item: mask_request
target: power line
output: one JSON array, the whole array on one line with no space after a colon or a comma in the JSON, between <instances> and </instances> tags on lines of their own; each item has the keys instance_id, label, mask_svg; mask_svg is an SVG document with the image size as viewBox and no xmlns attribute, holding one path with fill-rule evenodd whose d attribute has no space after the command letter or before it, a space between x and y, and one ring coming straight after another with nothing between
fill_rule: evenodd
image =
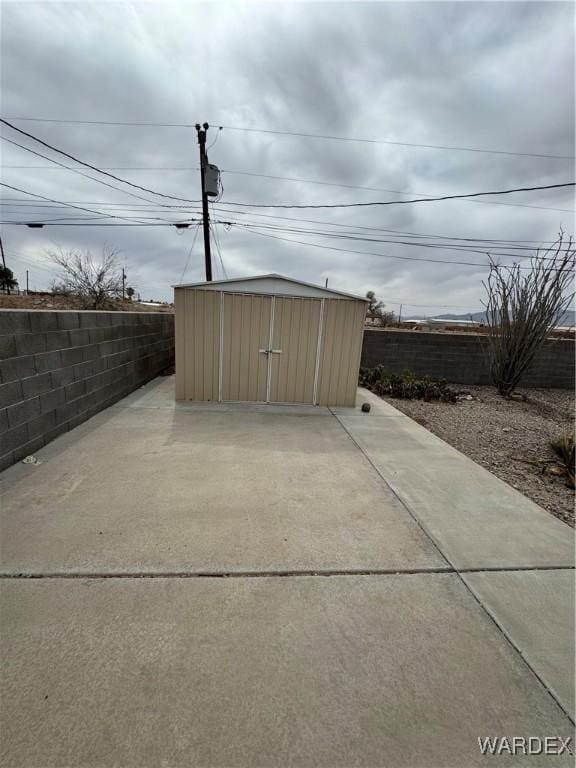
<instances>
[{"instance_id":1,"label":"power line","mask_svg":"<svg viewBox=\"0 0 576 768\"><path fill-rule=\"evenodd\" d=\"M38 198L52 203L56 203L65 207L72 208L91 213L101 214L101 212L90 209L69 203L66 203L34 193L22 189L2 182L0 182L0 186L5 187L14 191L17 191L23 194ZM105 214L110 218L118 218L112 214Z\"/></svg>"},{"instance_id":2,"label":"power line","mask_svg":"<svg viewBox=\"0 0 576 768\"><path fill-rule=\"evenodd\" d=\"M448 264L453 265L480 266L485 267L489 265L476 262L465 262L414 257L402 256L346 249L291 239L281 237L267 233L260 232L254 228L250 228L245 230L265 237L296 244L349 253L353 253L371 256L376 256L401 260ZM243 226L239 224L235 226Z\"/></svg>"},{"instance_id":3,"label":"power line","mask_svg":"<svg viewBox=\"0 0 576 768\"><path fill-rule=\"evenodd\" d=\"M291 243L314 247L329 250L363 255L397 259L402 260L445 264L452 265L477 266L485 268L491 266L487 263L454 261L415 257L401 256L389 254L369 252L357 250L340 248L335 246L329 246L286 238L281 237L267 233L260 232L253 228L246 229L246 231L266 237ZM530 267L520 267L520 269L526 270L530 270Z\"/></svg>"},{"instance_id":4,"label":"power line","mask_svg":"<svg viewBox=\"0 0 576 768\"><path fill-rule=\"evenodd\" d=\"M254 173L252 172L227 170L223 169L222 173L251 176L261 178L299 183L313 184L327 186L350 189L380 192L384 192L408 196L409 195L420 195L428 197L434 197L434 195L427 195L421 192L393 190L384 188L368 187L355 185L341 184L337 184L323 181ZM536 209L557 211L562 212L574 212L570 209L565 209L550 207L516 203L507 203L496 201L488 201L467 199L463 201L474 204L506 206L509 207L524 207Z\"/></svg>"},{"instance_id":5,"label":"power line","mask_svg":"<svg viewBox=\"0 0 576 768\"><path fill-rule=\"evenodd\" d=\"M441 250L454 250L469 253L485 254L489 251L499 257L508 257L516 259L523 259L527 258L540 260L553 261L552 257L530 255L522 253L508 253L502 250L507 247L512 250L516 249L520 251L532 251L536 249L519 246L501 246L493 245L482 248L469 245L457 245L435 242L436 243L416 242L386 238L366 237L345 233L324 232L307 228L285 227L275 225L236 221L226 222L219 222L251 228L268 229L285 233L308 234L314 236L318 236L362 242L395 244L421 248L429 248ZM561 250L567 252L571 249L567 246Z\"/></svg>"},{"instance_id":6,"label":"power line","mask_svg":"<svg viewBox=\"0 0 576 768\"><path fill-rule=\"evenodd\" d=\"M133 224L121 222L115 224L95 223L93 224L83 223L78 224L62 222L64 223L50 222L38 222L43 227L49 226L72 227L106 227L110 228L133 227L174 227L176 224L162 223L133 223ZM30 227L30 222L0 221L0 225L7 226L9 225ZM190 226L190 222L186 222L186 226Z\"/></svg>"},{"instance_id":7,"label":"power line","mask_svg":"<svg viewBox=\"0 0 576 768\"><path fill-rule=\"evenodd\" d=\"M64 169L108 187L130 196L144 201L148 203L160 206L163 204L138 195L123 189L117 186L93 177L75 168L63 164L56 160L11 140L4 136L0 136L0 139L20 148L30 153L54 163L60 169Z\"/></svg>"},{"instance_id":8,"label":"power line","mask_svg":"<svg viewBox=\"0 0 576 768\"><path fill-rule=\"evenodd\" d=\"M140 222L140 219L135 217L127 217L116 214L108 213L68 203L50 198L1 182L0 186L16 191L29 196L38 198L42 200L69 208L80 210L86 212L95 214L101 218L117 219L121 221L129 221ZM34 223L40 223L44 226L50 223L49 221L32 221L16 222L12 221L2 222L4 224L11 224L28 226ZM159 220L167 223L168 225L172 226L175 224L167 222L164 218ZM147 225L147 222L141 222L142 225Z\"/></svg>"},{"instance_id":9,"label":"power line","mask_svg":"<svg viewBox=\"0 0 576 768\"><path fill-rule=\"evenodd\" d=\"M300 223L318 224L326 226L336 227L342 229L348 229L388 233L393 232L404 235L408 234L413 236L435 238L452 240L459 239L450 236L432 235L428 235L421 233L415 233L376 227L372 227L347 223L331 222L323 220L310 219L298 217L282 216L272 214L258 213L252 211L248 212L226 209L220 206L217 210L219 214L228 213L238 216L251 216L257 218L261 218L285 221L292 221ZM491 240L478 239L478 242L503 242L507 243L524 242L535 242L543 245L552 244L557 241L530 241L508 240L503 239Z\"/></svg>"},{"instance_id":10,"label":"power line","mask_svg":"<svg viewBox=\"0 0 576 768\"><path fill-rule=\"evenodd\" d=\"M227 126L223 125L222 129L251 132L319 139L339 141L389 145L442 150L482 153L528 157L573 160L574 156L557 155L553 154L512 152L511 151L464 147L451 145L440 145L409 142L402 142L385 139L373 139L315 134L299 132L281 131L276 130Z\"/></svg>"},{"instance_id":11,"label":"power line","mask_svg":"<svg viewBox=\"0 0 576 768\"><path fill-rule=\"evenodd\" d=\"M380 238L364 238L344 233L338 234L314 231L309 229L284 228L271 225L260 225L249 222L245 224L235 221L229 222L239 226L268 228L290 233L308 233L312 235L317 235L331 237L339 237L358 241L395 243L419 247L425 247L449 250L460 250L465 252L469 251L483 253L484 249L480 250L477 248L456 246L442 243L418 243ZM173 226L184 223L180 221L169 221L161 219L162 224L152 224L142 221L143 216L139 218L115 216L111 214L104 214L98 211L68 204L63 204L53 200L3 184L5 186L30 195L39 197L61 205L67 205L71 207L97 214L97 219L106 218L115 218L130 222L129 224L106 225L102 224L89 224L68 218L52 219L37 219L36 223L46 226L57 224L64 226ZM500 251L505 247L512 249L517 248L521 250L537 250L529 247L511 245L499 246L492 243L488 248L494 251ZM2 223L24 226L28 226L31 222L27 221L10 221ZM500 253L495 255L517 258L519 255L513 254ZM380 231L375 228L360 227L358 228ZM82 220L87 217L74 217L75 219ZM529 257L520 255L521 259ZM275 218L287 218L285 217L271 217ZM537 257L543 259L548 257Z\"/></svg>"},{"instance_id":12,"label":"power line","mask_svg":"<svg viewBox=\"0 0 576 768\"><path fill-rule=\"evenodd\" d=\"M441 145L410 142L403 142L386 139L374 139L328 135L258 128L251 128L235 126L219 125L219 128L229 130L316 139L338 141L399 146L440 150L493 154L513 156L569 160L575 160L574 156L539 153L515 152L504 150L465 147L452 145ZM76 124L111 125L118 126L147 127L193 128L194 124L180 123L136 122L83 120L73 120L21 117L10 117L7 119L19 121Z\"/></svg>"},{"instance_id":13,"label":"power line","mask_svg":"<svg viewBox=\"0 0 576 768\"><path fill-rule=\"evenodd\" d=\"M101 170L124 170L169 171L190 171L199 170L199 167L189 167L181 166L177 167L155 166L99 166ZM18 169L47 170L59 170L50 166L44 165L40 166L24 165L0 164L0 168L9 169Z\"/></svg>"},{"instance_id":14,"label":"power line","mask_svg":"<svg viewBox=\"0 0 576 768\"><path fill-rule=\"evenodd\" d=\"M211 225L210 228L211 233L212 233L218 255L221 268L225 279L228 279L228 275L224 264L219 241L217 234L217 228Z\"/></svg>"},{"instance_id":15,"label":"power line","mask_svg":"<svg viewBox=\"0 0 576 768\"><path fill-rule=\"evenodd\" d=\"M200 224L197 224L195 228L193 239L184 268L181 275L179 283L182 283L189 264L194 247L198 234L200 228Z\"/></svg>"},{"instance_id":16,"label":"power line","mask_svg":"<svg viewBox=\"0 0 576 768\"><path fill-rule=\"evenodd\" d=\"M270 228L285 232L302 233L332 237L340 237L357 241L394 243L419 247L428 247L453 250L484 252L470 247L464 248L448 244L434 243L418 243L380 238L363 238L345 234L337 234L313 231L304 229L274 227L270 225L260 225L261 228ZM62 226L173 226L184 222L169 222L163 219L161 224L150 224L139 219L106 214L93 210L70 205L72 207L92 213L98 214L98 218L115 218L130 222L129 224L104 225L95 223L91 224L67 219L41 219L36 222L44 226L57 225ZM57 203L57 201L27 192L23 190L3 184L3 185L21 192ZM30 222L11 221L2 223L24 226L28 226ZM259 226L250 223L230 222L242 227ZM501 251L504 246L491 245L490 248L494 251ZM516 254L499 253L495 255L519 258ZM521 250L535 250L522 247ZM547 260L547 256L538 258ZM516 246L509 245L510 250ZM80 220L86 217L75 217Z\"/></svg>"},{"instance_id":17,"label":"power line","mask_svg":"<svg viewBox=\"0 0 576 768\"><path fill-rule=\"evenodd\" d=\"M408 231L379 227L373 227L350 223L342 223L329 221L251 212L223 209L222 204L218 208L212 202L211 206L213 211L219 213L231 213L237 216L249 216L284 221L303 223L319 224L325 226L343 228L349 231L358 230L381 233L391 233L421 238L444 240L450 240L495 244L535 243L538 247L556 242L556 241L508 239L502 238L477 238L450 236ZM97 205L101 208L112 207L119 207L125 211L138 211L143 208L145 212L154 211L143 205L130 207L123 203L108 203L96 201L64 201L63 206L75 204ZM5 198L6 202L14 200L18 203L0 202L0 206L23 204L36 208L58 208L58 205L51 205L37 204L33 201L17 198ZM187 206L164 206L177 210L198 212L200 209ZM525 246L529 251L538 249Z\"/></svg>"},{"instance_id":18,"label":"power line","mask_svg":"<svg viewBox=\"0 0 576 768\"><path fill-rule=\"evenodd\" d=\"M244 171L221 169L221 173L227 174L240 175L297 183L312 184L348 189L382 192L403 195L422 195L428 197L435 197L424 193L409 191L392 190L385 188L369 187L356 185L340 184L316 180L287 177ZM522 207L534 209L573 213L573 209L567 209L516 203L506 203L498 201L489 201L465 199L464 202L469 202L473 204L506 206L511 207ZM102 166L100 170L141 170L164 171L185 171L198 170L198 167L180 167L176 168L164 167L106 167ZM2 168L23 168L57 170L49 166L17 166L3 165ZM71 170L67 165L61 167Z\"/></svg>"},{"instance_id":19,"label":"power line","mask_svg":"<svg viewBox=\"0 0 576 768\"><path fill-rule=\"evenodd\" d=\"M68 153L63 151L25 131L16 127L1 117L0 122L5 125L50 149L82 165L122 183L126 184L137 189L162 197L186 202L197 203L201 201L183 198L162 193L126 180L83 161Z\"/></svg>"},{"instance_id":20,"label":"power line","mask_svg":"<svg viewBox=\"0 0 576 768\"><path fill-rule=\"evenodd\" d=\"M398 205L410 204L424 202L433 202L493 195L504 195L519 192L524 192L563 188L576 186L576 182L541 186L506 189L504 190L468 193L455 195L447 195L436 197L430 197L418 198L410 200L390 201L360 202L353 203L331 204L252 204L228 201L227 205L255 208L309 209L342 208L349 208L379 206Z\"/></svg>"},{"instance_id":21,"label":"power line","mask_svg":"<svg viewBox=\"0 0 576 768\"><path fill-rule=\"evenodd\" d=\"M423 248L432 248L442 250L455 250L467 253L485 253L489 252L498 257L507 257L517 259L532 259L552 261L552 257L540 256L532 256L522 253L513 254L502 251L502 246L483 249L468 247L461 247L448 244L436 243L417 243L391 239L362 237L341 233L330 233L306 229L291 228L247 222L229 221L216 220L215 223L225 224L242 227L249 230L256 229L270 229L278 232L304 234L362 242L395 244ZM85 217L55 219L35 219L35 223L42 226L101 227L170 227L186 225L187 227L198 221L149 223L134 219L134 223L98 223L102 217L90 217L97 220L93 223L84 222ZM30 221L0 221L1 225L30 226ZM418 257L413 259L419 261L427 259ZM452 261L443 261L442 263L460 263ZM403 258L398 255L390 258ZM535 250L522 248L518 250Z\"/></svg>"},{"instance_id":22,"label":"power line","mask_svg":"<svg viewBox=\"0 0 576 768\"><path fill-rule=\"evenodd\" d=\"M11 259L22 262L23 263L30 267L44 271L50 274L54 274L54 270L50 269L47 267L40 265L17 254L13 252L7 252Z\"/></svg>"}]
</instances>

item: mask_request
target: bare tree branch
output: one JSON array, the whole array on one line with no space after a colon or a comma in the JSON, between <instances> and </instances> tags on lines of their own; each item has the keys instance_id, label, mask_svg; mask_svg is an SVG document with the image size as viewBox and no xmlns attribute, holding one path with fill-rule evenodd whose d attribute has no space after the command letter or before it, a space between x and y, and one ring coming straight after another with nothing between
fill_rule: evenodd
<instances>
[{"instance_id":1,"label":"bare tree branch","mask_svg":"<svg viewBox=\"0 0 576 768\"><path fill-rule=\"evenodd\" d=\"M501 395L510 397L549 333L554 328L574 297L573 284L576 249L572 237L565 238L564 232L560 231L558 239L545 253L547 258L542 258L538 252L530 261L531 270L523 274L518 263L506 267L495 262L490 255L490 270L487 280L483 283L487 297L485 303L488 330L487 347L492 379Z\"/></svg>"},{"instance_id":2,"label":"bare tree branch","mask_svg":"<svg viewBox=\"0 0 576 768\"><path fill-rule=\"evenodd\" d=\"M55 282L59 291L79 296L87 308L98 309L103 308L109 299L121 296L122 292L122 282L121 271L117 261L117 251L105 244L99 261L95 261L89 250L84 252L73 250L65 252L61 249L47 254L62 271L59 281Z\"/></svg>"}]
</instances>

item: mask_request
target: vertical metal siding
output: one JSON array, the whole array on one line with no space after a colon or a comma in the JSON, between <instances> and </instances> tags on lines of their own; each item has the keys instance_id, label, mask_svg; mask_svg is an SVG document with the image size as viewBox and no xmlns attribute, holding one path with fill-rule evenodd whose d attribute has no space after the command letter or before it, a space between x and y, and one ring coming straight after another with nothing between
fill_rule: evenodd
<instances>
[{"instance_id":1,"label":"vertical metal siding","mask_svg":"<svg viewBox=\"0 0 576 768\"><path fill-rule=\"evenodd\" d=\"M219 400L256 402L315 403L322 405L354 406L355 402L365 315L365 303L353 300L292 298L277 296L227 293L197 289L177 289L175 293L176 373L176 400ZM270 348L283 350L281 354L266 355L259 351ZM273 307L275 319L271 325Z\"/></svg>"},{"instance_id":2,"label":"vertical metal siding","mask_svg":"<svg viewBox=\"0 0 576 768\"><path fill-rule=\"evenodd\" d=\"M222 399L229 401L266 402L266 394L268 359L265 354L260 353L260 349L267 349L269 343L271 298L267 296L232 294L224 294L222 377Z\"/></svg>"},{"instance_id":3,"label":"vertical metal siding","mask_svg":"<svg viewBox=\"0 0 576 768\"><path fill-rule=\"evenodd\" d=\"M358 371L361 352L366 307L364 302L343 300L325 300L323 324L323 337L320 358L320 366L318 392L318 405L355 406Z\"/></svg>"},{"instance_id":4,"label":"vertical metal siding","mask_svg":"<svg viewBox=\"0 0 576 768\"><path fill-rule=\"evenodd\" d=\"M273 332L273 348L282 350L282 354L272 354L270 398L270 402L314 404L314 380L321 305L321 300L276 297Z\"/></svg>"},{"instance_id":5,"label":"vertical metal siding","mask_svg":"<svg viewBox=\"0 0 576 768\"><path fill-rule=\"evenodd\" d=\"M186 292L182 289L175 289L175 397L177 401L186 399L185 360L185 308Z\"/></svg>"},{"instance_id":6,"label":"vertical metal siding","mask_svg":"<svg viewBox=\"0 0 576 768\"><path fill-rule=\"evenodd\" d=\"M219 355L220 347L220 296L218 292L184 289L176 290L175 304L176 318L176 346L177 350L176 373L176 399L181 400L209 401L218 400Z\"/></svg>"}]
</instances>

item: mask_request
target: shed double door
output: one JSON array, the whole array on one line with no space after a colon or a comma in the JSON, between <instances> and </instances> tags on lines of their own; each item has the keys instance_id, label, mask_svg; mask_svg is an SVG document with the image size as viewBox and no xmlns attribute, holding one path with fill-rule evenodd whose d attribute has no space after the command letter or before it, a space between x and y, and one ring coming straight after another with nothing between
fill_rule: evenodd
<instances>
[{"instance_id":1,"label":"shed double door","mask_svg":"<svg viewBox=\"0 0 576 768\"><path fill-rule=\"evenodd\" d=\"M322 300L248 294L222 293L220 388L222 401L315 404L321 329Z\"/></svg>"}]
</instances>

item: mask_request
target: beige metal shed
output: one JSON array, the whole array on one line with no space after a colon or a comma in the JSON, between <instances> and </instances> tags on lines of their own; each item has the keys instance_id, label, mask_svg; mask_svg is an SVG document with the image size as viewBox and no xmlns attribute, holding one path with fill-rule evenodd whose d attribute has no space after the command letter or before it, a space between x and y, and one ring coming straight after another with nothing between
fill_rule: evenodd
<instances>
[{"instance_id":1,"label":"beige metal shed","mask_svg":"<svg viewBox=\"0 0 576 768\"><path fill-rule=\"evenodd\" d=\"M366 299L274 274L175 286L176 400L354 406L356 393L366 311Z\"/></svg>"}]
</instances>

